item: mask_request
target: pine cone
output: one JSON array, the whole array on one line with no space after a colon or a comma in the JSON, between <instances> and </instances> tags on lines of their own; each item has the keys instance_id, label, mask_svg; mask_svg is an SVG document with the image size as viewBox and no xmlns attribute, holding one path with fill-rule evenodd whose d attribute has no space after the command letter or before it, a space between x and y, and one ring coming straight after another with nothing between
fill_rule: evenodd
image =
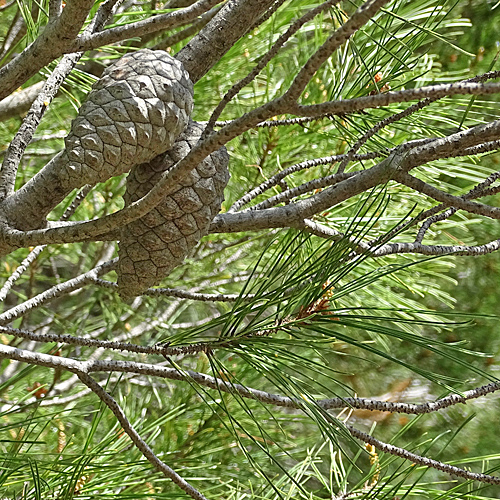
<instances>
[{"instance_id":1,"label":"pine cone","mask_svg":"<svg viewBox=\"0 0 500 500\"><path fill-rule=\"evenodd\" d=\"M11 226L21 230L39 229L46 226L46 217L72 190L87 184L93 185L130 170L133 166L150 160L171 148L177 138L187 125L193 106L193 85L181 63L164 52L145 49L126 55L107 68L88 96L71 125L70 133L65 140L66 148L52 159L49 163L9 199L3 208L5 216Z\"/></svg>"},{"instance_id":2,"label":"pine cone","mask_svg":"<svg viewBox=\"0 0 500 500\"><path fill-rule=\"evenodd\" d=\"M182 262L189 252L208 231L211 222L218 213L224 197L223 191L229 179L228 165L229 157L224 147L209 156L186 176L164 200L153 210L141 218L122 228L119 246L118 280L119 292L123 299L139 294L149 287L157 284ZM203 131L203 126L195 122L190 122L189 126L176 142L173 148L150 162L134 167L127 178L127 189L124 197L126 206L146 195L155 184L163 173L188 154L198 141Z\"/></svg>"},{"instance_id":3,"label":"pine cone","mask_svg":"<svg viewBox=\"0 0 500 500\"><path fill-rule=\"evenodd\" d=\"M58 173L71 189L88 184L94 184L128 171L132 166L149 161L159 154L171 148L177 138L187 125L193 106L193 85L181 63L163 51L144 49L126 55L107 68L100 79L95 84L71 125L71 130L65 141L66 148L63 152Z\"/></svg>"}]
</instances>

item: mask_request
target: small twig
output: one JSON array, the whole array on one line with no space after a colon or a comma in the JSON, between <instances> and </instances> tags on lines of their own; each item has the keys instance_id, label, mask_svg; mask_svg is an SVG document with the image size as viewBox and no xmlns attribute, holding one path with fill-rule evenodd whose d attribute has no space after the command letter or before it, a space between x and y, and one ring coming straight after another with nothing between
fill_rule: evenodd
<instances>
[{"instance_id":1,"label":"small twig","mask_svg":"<svg viewBox=\"0 0 500 500\"><path fill-rule=\"evenodd\" d=\"M0 325L4 325L23 315L30 310L37 308L56 298L78 289L87 284L92 283L94 278L106 273L114 268L118 260L117 258L99 265L87 272L67 281L64 283L56 285L19 305L12 308L0 314Z\"/></svg>"},{"instance_id":2,"label":"small twig","mask_svg":"<svg viewBox=\"0 0 500 500\"><path fill-rule=\"evenodd\" d=\"M286 126L301 125L303 124L321 120L326 118L331 119L337 115L326 114L325 115L313 117L306 117L294 118L278 120L269 120L258 123L252 128L270 128L280 126ZM216 121L214 125L216 127L223 127L229 125L233 120L226 120L224 121ZM209 122L200 122L203 124L207 124Z\"/></svg>"},{"instance_id":3,"label":"small twig","mask_svg":"<svg viewBox=\"0 0 500 500\"><path fill-rule=\"evenodd\" d=\"M209 119L207 126L208 131L212 130L217 120L227 105L240 91L243 88L256 78L261 71L278 52L287 41L305 24L325 10L336 4L340 0L329 0L311 10L291 24L285 33L279 37L270 50L261 58L256 66L242 79L231 87L219 103Z\"/></svg>"},{"instance_id":4,"label":"small twig","mask_svg":"<svg viewBox=\"0 0 500 500\"><path fill-rule=\"evenodd\" d=\"M346 167L354 158L359 149L372 137L381 130L389 125L401 120L406 117L407 117L434 102L432 99L426 99L409 107L405 110L399 113L390 116L380 121L373 127L366 132L350 149L342 160L338 168L337 173L343 173Z\"/></svg>"},{"instance_id":5,"label":"small twig","mask_svg":"<svg viewBox=\"0 0 500 500\"><path fill-rule=\"evenodd\" d=\"M193 292L170 288L150 288L140 294L142 295L153 296L157 297L160 296L168 296L192 300L207 302L233 302L240 298L240 294L213 294L195 293ZM96 285L106 288L115 290L119 287L116 283L104 280L98 278L94 278L93 281ZM251 295L245 296L245 300L250 300L255 296Z\"/></svg>"},{"instance_id":6,"label":"small twig","mask_svg":"<svg viewBox=\"0 0 500 500\"><path fill-rule=\"evenodd\" d=\"M320 165L325 165L337 162L343 159L346 155L335 155L326 157L309 160L295 164L279 172L246 194L232 205L227 212L230 213L234 213L243 206L247 204L261 194L280 183L287 176L302 170L308 169ZM392 150L386 150L358 155L354 155L354 160L361 161L386 157Z\"/></svg>"},{"instance_id":7,"label":"small twig","mask_svg":"<svg viewBox=\"0 0 500 500\"><path fill-rule=\"evenodd\" d=\"M152 48L154 50L165 50L179 42L195 34L203 28L219 11L224 5L220 5L207 12L194 21L189 27L182 30L172 35L168 36L163 39Z\"/></svg>"},{"instance_id":8,"label":"small twig","mask_svg":"<svg viewBox=\"0 0 500 500\"><path fill-rule=\"evenodd\" d=\"M0 356L31 364L66 369L73 372L104 401L117 417L128 435L132 438L134 443L150 462L195 498L204 498L193 496L199 492L190 490L190 486L171 469L158 459L129 423L121 409L109 394L87 374L102 371L114 371L130 373L139 373L186 381L191 380L205 386L225 392L236 393L243 397L278 406L300 409L306 404L316 404L325 410L337 407L354 407L380 411L394 411L408 413L428 413L500 390L500 384L496 382L468 391L462 395L452 395L432 403L417 405L368 400L360 398L338 398L317 401L303 400L276 395L242 386L201 373L140 363L116 361L93 361L81 362L71 359L18 349L8 346L0 345ZM453 475L492 484L500 484L500 478L488 475L469 472L459 468L417 455L408 451L382 442L365 433L347 425L347 429L351 435L383 451L409 460L422 466L431 467Z\"/></svg>"},{"instance_id":9,"label":"small twig","mask_svg":"<svg viewBox=\"0 0 500 500\"><path fill-rule=\"evenodd\" d=\"M2 302L6 297L13 285L39 255L46 246L47 245L41 245L34 248L9 277L0 290L0 302ZM60 220L68 220L74 213L92 187L88 185L83 187L75 197L73 201L65 211Z\"/></svg>"},{"instance_id":10,"label":"small twig","mask_svg":"<svg viewBox=\"0 0 500 500\"><path fill-rule=\"evenodd\" d=\"M158 15L139 21L111 28L99 33L89 34L83 34L73 41L66 50L69 52L86 51L98 48L102 46L112 44L130 38L141 36L175 27L190 22L205 13L219 3L220 0L199 0L191 5L183 9L168 13Z\"/></svg>"},{"instance_id":11,"label":"small twig","mask_svg":"<svg viewBox=\"0 0 500 500\"><path fill-rule=\"evenodd\" d=\"M337 29L327 40L309 59L299 72L283 97L286 102L296 102L315 73L326 60L344 43L357 31L374 17L376 14L389 0L368 0L361 5L346 22Z\"/></svg>"},{"instance_id":12,"label":"small twig","mask_svg":"<svg viewBox=\"0 0 500 500\"><path fill-rule=\"evenodd\" d=\"M150 447L146 443L128 420L121 407L112 396L91 377L85 373L81 372L77 372L79 379L97 395L110 409L120 423L125 433L129 436L136 447L153 466L161 472L195 500L208 500L203 495L171 468L158 458Z\"/></svg>"},{"instance_id":13,"label":"small twig","mask_svg":"<svg viewBox=\"0 0 500 500\"><path fill-rule=\"evenodd\" d=\"M41 245L34 248L27 256L18 266L5 282L0 291L0 302L3 302L14 284L44 249L47 245Z\"/></svg>"},{"instance_id":14,"label":"small twig","mask_svg":"<svg viewBox=\"0 0 500 500\"><path fill-rule=\"evenodd\" d=\"M294 188L288 189L254 206L250 207L251 211L261 210L273 207L280 203L288 201L303 194L319 189L337 184L337 183L349 178L355 176L357 172L351 172L347 173L346 172L333 174L325 177L315 179L300 185Z\"/></svg>"},{"instance_id":15,"label":"small twig","mask_svg":"<svg viewBox=\"0 0 500 500\"><path fill-rule=\"evenodd\" d=\"M353 250L357 253L369 253L371 257L376 258L383 257L389 255L402 254L406 253L430 256L456 255L467 256L474 256L485 255L496 251L500 249L500 239L489 242L485 244L468 246L462 245L424 245L417 242L387 243L377 247L380 242L376 239L370 242L366 242L356 241L356 246ZM319 237L336 241L347 238L345 234L311 220L305 219L302 223L295 226L300 229L304 229L309 232ZM398 226L394 232L399 232L402 227ZM409 222L408 227L413 224L414 220Z\"/></svg>"},{"instance_id":16,"label":"small twig","mask_svg":"<svg viewBox=\"0 0 500 500\"><path fill-rule=\"evenodd\" d=\"M436 412L475 399L500 391L500 382L494 382L457 394L453 394L432 402L419 404L383 401L364 398L342 397L324 399L302 398L293 398L256 389L212 376L204 373L132 361L99 360L79 361L73 359L20 349L0 344L0 356L26 363L53 368L61 368L74 372L83 372L88 373L105 372L133 373L186 382L194 382L205 387L231 394L237 394L242 397L275 406L293 409L303 409L305 405L315 405L324 410L349 408L416 415ZM154 348L161 349L161 345Z\"/></svg>"},{"instance_id":17,"label":"small twig","mask_svg":"<svg viewBox=\"0 0 500 500\"><path fill-rule=\"evenodd\" d=\"M424 457L390 444L385 443L347 424L346 428L352 436L364 442L372 445L383 452L403 458L421 466L433 468L451 475L461 477L466 479L480 482L490 484L500 485L500 477L493 476L485 474L472 472L435 460Z\"/></svg>"},{"instance_id":18,"label":"small twig","mask_svg":"<svg viewBox=\"0 0 500 500\"><path fill-rule=\"evenodd\" d=\"M312 220L308 219L304 219L303 221L295 226L299 229L304 230L316 236L323 238L330 239L333 241L345 240L350 242L355 252L359 254L367 252L370 252L370 244L363 242L353 237L349 237L343 233Z\"/></svg>"},{"instance_id":19,"label":"small twig","mask_svg":"<svg viewBox=\"0 0 500 500\"><path fill-rule=\"evenodd\" d=\"M413 105L401 112L388 117L378 122L375 126L370 129L353 145L344 158L338 168L339 173L343 172L353 156L367 141L382 129L389 125L409 116L440 99L436 97L434 98L427 98ZM462 81L465 83L473 83L482 82L500 76L500 72L496 71L494 72L490 72Z\"/></svg>"},{"instance_id":20,"label":"small twig","mask_svg":"<svg viewBox=\"0 0 500 500\"><path fill-rule=\"evenodd\" d=\"M494 219L500 219L500 208L495 207L485 204L468 200L464 197L451 195L407 173L398 171L393 178L402 184L430 197L448 207L452 207L476 214L485 216Z\"/></svg>"},{"instance_id":21,"label":"small twig","mask_svg":"<svg viewBox=\"0 0 500 500\"><path fill-rule=\"evenodd\" d=\"M16 0L11 0L7 2L4 4L6 5L0 6L0 11L6 10L8 8L16 3Z\"/></svg>"},{"instance_id":22,"label":"small twig","mask_svg":"<svg viewBox=\"0 0 500 500\"><path fill-rule=\"evenodd\" d=\"M16 176L19 164L26 148L30 142L46 110L67 76L75 66L83 54L81 53L66 55L56 67L47 80L44 86L33 103L27 115L18 131L9 146L5 154L0 173L0 201L13 194Z\"/></svg>"},{"instance_id":23,"label":"small twig","mask_svg":"<svg viewBox=\"0 0 500 500\"><path fill-rule=\"evenodd\" d=\"M420 228L414 241L414 243L422 243L424 237L431 225L437 222L449 219L453 215L459 210L456 208L450 208L444 212L430 217L424 222Z\"/></svg>"},{"instance_id":24,"label":"small twig","mask_svg":"<svg viewBox=\"0 0 500 500\"><path fill-rule=\"evenodd\" d=\"M432 85L411 89L397 91L393 91L351 99L328 101L320 104L306 105L290 104L287 106L286 113L295 114L296 116L313 118L329 114L334 115L339 115L351 113L367 109L371 109L392 104L400 103L429 98L437 99L443 97L450 97L458 95L490 95L500 92L500 83L472 83L456 82L458 83Z\"/></svg>"}]
</instances>

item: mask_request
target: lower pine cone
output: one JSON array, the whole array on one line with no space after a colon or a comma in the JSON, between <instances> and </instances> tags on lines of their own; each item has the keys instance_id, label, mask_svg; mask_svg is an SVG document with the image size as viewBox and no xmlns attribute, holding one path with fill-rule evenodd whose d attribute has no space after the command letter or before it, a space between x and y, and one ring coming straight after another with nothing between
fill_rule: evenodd
<instances>
[{"instance_id":1,"label":"lower pine cone","mask_svg":"<svg viewBox=\"0 0 500 500\"><path fill-rule=\"evenodd\" d=\"M223 192L229 180L228 162L229 157L224 147L210 155L177 184L174 191L149 213L122 228L119 245L118 280L118 290L121 298L129 298L140 294L150 287L156 285L176 267L181 264L189 252L208 231L213 218L218 214L224 197ZM132 168L127 178L127 187L124 199L127 206L143 197L153 188L163 173L187 155L197 143L203 131L203 126L192 121L170 150L151 161Z\"/></svg>"}]
</instances>

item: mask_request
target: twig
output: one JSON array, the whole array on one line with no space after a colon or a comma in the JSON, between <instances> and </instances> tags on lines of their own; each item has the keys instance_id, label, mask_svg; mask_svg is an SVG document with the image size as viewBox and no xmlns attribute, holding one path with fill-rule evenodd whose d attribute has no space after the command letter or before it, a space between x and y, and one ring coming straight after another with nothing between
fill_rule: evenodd
<instances>
[{"instance_id":1,"label":"twig","mask_svg":"<svg viewBox=\"0 0 500 500\"><path fill-rule=\"evenodd\" d=\"M336 155L308 160L295 164L279 172L246 194L234 203L226 213L233 213L248 203L267 190L279 184L287 176L302 170L308 169L320 165L324 165L336 162L344 158L344 155ZM360 161L385 157L393 150L386 150L360 155L355 155L355 159Z\"/></svg>"},{"instance_id":2,"label":"twig","mask_svg":"<svg viewBox=\"0 0 500 500\"><path fill-rule=\"evenodd\" d=\"M117 361L93 361L81 362L71 359L18 349L8 346L0 345L0 356L32 364L57 368L64 368L77 374L80 379L108 405L134 443L149 461L194 498L205 498L196 496L199 493L195 490L171 469L158 459L129 423L121 408L107 392L88 375L92 372L103 371L116 371L130 373L139 373L186 381L191 380L205 386L225 392L238 394L242 397L253 399L272 405L299 409L303 409L304 404L316 404L325 410L335 407L354 407L380 411L394 411L408 413L428 413L500 390L500 384L496 382L468 391L462 395L452 395L432 403L417 405L366 400L361 398L339 398L315 401L295 399L264 392L195 372L138 363ZM346 424L346 428L352 436L370 444L383 451L403 458L423 466L431 467L453 475L490 484L500 484L500 478L484 474L469 472L454 466L420 456L403 449L382 442Z\"/></svg>"},{"instance_id":3,"label":"twig","mask_svg":"<svg viewBox=\"0 0 500 500\"><path fill-rule=\"evenodd\" d=\"M34 248L27 256L18 266L15 271L11 274L4 284L0 290L0 302L3 302L14 284L43 250L47 245L41 245Z\"/></svg>"},{"instance_id":4,"label":"twig","mask_svg":"<svg viewBox=\"0 0 500 500\"><path fill-rule=\"evenodd\" d=\"M347 424L346 428L352 436L364 442L372 445L383 452L403 458L421 466L433 468L452 475L479 482L490 484L500 485L500 477L479 473L470 472L460 468L421 456L390 444L385 443Z\"/></svg>"},{"instance_id":5,"label":"twig","mask_svg":"<svg viewBox=\"0 0 500 500\"><path fill-rule=\"evenodd\" d=\"M87 284L93 282L94 278L106 273L114 268L118 260L116 257L112 260L99 265L87 272L65 282L66 283L58 284L30 299L21 304L10 309L0 314L0 325L4 325L20 317L30 310L37 308L56 298L78 289Z\"/></svg>"},{"instance_id":6,"label":"twig","mask_svg":"<svg viewBox=\"0 0 500 500\"><path fill-rule=\"evenodd\" d=\"M108 29L102 32L93 34L83 34L70 43L65 50L69 52L86 51L98 48L104 45L112 44L123 40L148 34L168 29L190 22L214 7L221 0L199 0L190 6L183 9L168 13L154 16L147 19Z\"/></svg>"},{"instance_id":7,"label":"twig","mask_svg":"<svg viewBox=\"0 0 500 500\"><path fill-rule=\"evenodd\" d=\"M190 291L186 291L178 289L168 288L150 288L140 294L142 295L158 297L159 296L168 296L192 300L207 302L233 302L240 298L240 294L213 294L195 293ZM96 278L92 281L97 285L106 288L116 290L118 286L116 283ZM245 296L245 300L251 300L254 295Z\"/></svg>"},{"instance_id":8,"label":"twig","mask_svg":"<svg viewBox=\"0 0 500 500\"><path fill-rule=\"evenodd\" d=\"M11 0L7 2L6 1L5 5L0 6L0 11L1 11L5 10L11 6L16 3L16 0Z\"/></svg>"},{"instance_id":9,"label":"twig","mask_svg":"<svg viewBox=\"0 0 500 500\"><path fill-rule=\"evenodd\" d=\"M128 420L122 409L112 396L106 391L91 377L85 373L81 372L77 372L79 379L97 395L110 409L120 423L125 433L129 436L136 447L155 468L161 472L195 500L208 500L202 494L186 481L171 468L157 457L153 451L146 443Z\"/></svg>"},{"instance_id":10,"label":"twig","mask_svg":"<svg viewBox=\"0 0 500 500\"><path fill-rule=\"evenodd\" d=\"M23 154L27 146L30 142L45 112L53 98L56 96L60 86L79 60L83 54L81 53L76 53L64 57L59 63L51 74L29 110L28 114L9 146L5 155L0 173L0 201L13 194L18 166L21 160Z\"/></svg>"},{"instance_id":11,"label":"twig","mask_svg":"<svg viewBox=\"0 0 500 500\"><path fill-rule=\"evenodd\" d=\"M376 14L389 0L368 0L360 7L355 12L344 24L340 26L314 54L309 59L299 72L283 97L285 101L295 103L314 74L320 67L331 55L335 51L353 35L357 31L374 17Z\"/></svg>"},{"instance_id":12,"label":"twig","mask_svg":"<svg viewBox=\"0 0 500 500\"><path fill-rule=\"evenodd\" d=\"M430 197L448 207L452 207L476 214L496 219L500 219L500 208L490 206L482 203L470 201L460 196L454 196L442 191L407 173L398 171L393 178L402 184Z\"/></svg>"},{"instance_id":13,"label":"twig","mask_svg":"<svg viewBox=\"0 0 500 500\"><path fill-rule=\"evenodd\" d=\"M344 180L355 176L357 172L350 172L348 173L342 172L319 178L313 180L300 185L294 188L288 189L256 205L252 206L249 210L253 211L257 210L261 210L273 207L280 203L288 201L294 198L311 191L334 185Z\"/></svg>"},{"instance_id":14,"label":"twig","mask_svg":"<svg viewBox=\"0 0 500 500\"><path fill-rule=\"evenodd\" d=\"M312 117L306 117L294 118L278 120L268 120L257 124L252 128L270 128L280 126L287 126L300 125L314 121L318 121L327 118L331 119L337 115L326 114L322 116ZM214 125L216 127L223 127L231 123L233 120L227 120L225 121L216 121ZM200 122L205 124L209 122Z\"/></svg>"},{"instance_id":15,"label":"twig","mask_svg":"<svg viewBox=\"0 0 500 500\"><path fill-rule=\"evenodd\" d=\"M500 239L492 241L486 244L469 246L461 245L424 245L418 242L387 243L377 247L378 241L376 239L370 242L353 241L355 253L369 253L371 257L376 258L391 255L409 253L430 256L456 255L467 256L474 256L485 255L496 251L500 249ZM305 230L319 237L336 241L347 238L345 234L311 220L305 219L302 223L298 223L295 227ZM399 232L402 227L397 227L394 232ZM409 227L415 221L410 221Z\"/></svg>"},{"instance_id":16,"label":"twig","mask_svg":"<svg viewBox=\"0 0 500 500\"><path fill-rule=\"evenodd\" d=\"M341 115L367 109L377 108L383 106L387 106L391 104L400 103L429 98L437 99L443 97L451 97L457 95L490 95L500 92L500 83L472 83L456 82L458 83L433 85L398 91L391 91L373 95L350 99L335 101L328 101L320 104L306 105L297 105L289 104L284 112L310 118L328 115Z\"/></svg>"},{"instance_id":17,"label":"twig","mask_svg":"<svg viewBox=\"0 0 500 500\"><path fill-rule=\"evenodd\" d=\"M420 228L414 241L414 243L422 243L424 237L431 225L437 222L449 219L453 215L459 210L455 208L450 208L444 212L430 217L424 222ZM442 203L439 207L443 207Z\"/></svg>"},{"instance_id":18,"label":"twig","mask_svg":"<svg viewBox=\"0 0 500 500\"><path fill-rule=\"evenodd\" d=\"M31 364L53 368L62 368L75 373L79 372L88 373L105 372L132 373L158 377L176 381L193 382L208 388L231 394L237 394L241 397L280 407L295 409L303 409L305 405L314 405L324 410L349 408L416 415L436 412L495 392L500 391L500 382L494 382L457 394L450 395L432 402L418 404L382 401L364 398L340 397L323 399L303 398L293 398L256 389L195 371L131 361L100 360L78 361L73 359L20 349L0 344L0 356Z\"/></svg>"},{"instance_id":19,"label":"twig","mask_svg":"<svg viewBox=\"0 0 500 500\"><path fill-rule=\"evenodd\" d=\"M467 256L474 256L485 255L496 251L500 249L500 239L498 239L484 244L467 246L465 245L424 245L420 243L394 243L386 244L373 251L371 254L372 257L380 257L388 255L408 253L425 255L430 256L456 255Z\"/></svg>"},{"instance_id":20,"label":"twig","mask_svg":"<svg viewBox=\"0 0 500 500\"><path fill-rule=\"evenodd\" d=\"M0 302L2 302L6 297L13 285L26 270L47 245L42 245L34 248L9 277L0 290ZM76 210L91 189L91 186L87 185L82 188L68 208L65 211L60 220L66 220L70 218Z\"/></svg>"},{"instance_id":21,"label":"twig","mask_svg":"<svg viewBox=\"0 0 500 500\"><path fill-rule=\"evenodd\" d=\"M231 87L219 103L213 112L207 124L207 129L212 130L217 120L231 99L239 93L241 89L254 80L261 71L278 52L282 47L301 27L319 14L337 3L340 0L328 0L317 7L311 10L301 17L292 23L285 33L281 35L268 52L261 57L257 65L242 79Z\"/></svg>"},{"instance_id":22,"label":"twig","mask_svg":"<svg viewBox=\"0 0 500 500\"><path fill-rule=\"evenodd\" d=\"M94 0L73 0L68 3L59 16L47 24L45 28L35 41L29 45L15 58L0 69L0 79L2 83L0 90L0 100L9 95L42 68L61 55L77 35L86 20L91 9L94 4ZM78 52L75 50L69 50L65 52Z\"/></svg>"},{"instance_id":23,"label":"twig","mask_svg":"<svg viewBox=\"0 0 500 500\"><path fill-rule=\"evenodd\" d=\"M407 117L425 107L435 101L431 99L426 99L409 107L405 110L399 113L390 116L378 122L375 126L371 128L351 147L342 160L338 168L337 173L343 173L346 167L354 158L359 149L372 137L381 130L391 124L401 120Z\"/></svg>"},{"instance_id":24,"label":"twig","mask_svg":"<svg viewBox=\"0 0 500 500\"><path fill-rule=\"evenodd\" d=\"M164 38L153 47L151 48L154 50L165 50L179 42L195 34L209 22L219 11L222 7L222 5L214 8L204 14L194 21L189 27L182 30L178 32Z\"/></svg>"},{"instance_id":25,"label":"twig","mask_svg":"<svg viewBox=\"0 0 500 500\"><path fill-rule=\"evenodd\" d=\"M427 98L411 106L405 110L399 113L386 118L380 121L373 127L366 132L350 149L341 163L338 168L339 173L343 172L351 159L364 144L379 131L389 125L409 116L440 99L441 98ZM472 83L483 82L489 79L497 78L500 74L500 71L493 71L465 80L464 83Z\"/></svg>"}]
</instances>

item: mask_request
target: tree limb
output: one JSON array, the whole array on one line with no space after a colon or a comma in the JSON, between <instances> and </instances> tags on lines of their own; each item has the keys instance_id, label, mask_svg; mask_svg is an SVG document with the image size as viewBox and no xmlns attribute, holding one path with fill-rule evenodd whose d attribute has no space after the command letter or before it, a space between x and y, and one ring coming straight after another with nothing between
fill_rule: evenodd
<instances>
[{"instance_id":1,"label":"tree limb","mask_svg":"<svg viewBox=\"0 0 500 500\"><path fill-rule=\"evenodd\" d=\"M20 54L6 65L0 69L0 101L11 93L17 88L38 72L42 68L58 57L64 52L77 52L71 50L67 50L83 25L94 3L94 0L73 0L67 4L59 17L47 24L42 34Z\"/></svg>"}]
</instances>

